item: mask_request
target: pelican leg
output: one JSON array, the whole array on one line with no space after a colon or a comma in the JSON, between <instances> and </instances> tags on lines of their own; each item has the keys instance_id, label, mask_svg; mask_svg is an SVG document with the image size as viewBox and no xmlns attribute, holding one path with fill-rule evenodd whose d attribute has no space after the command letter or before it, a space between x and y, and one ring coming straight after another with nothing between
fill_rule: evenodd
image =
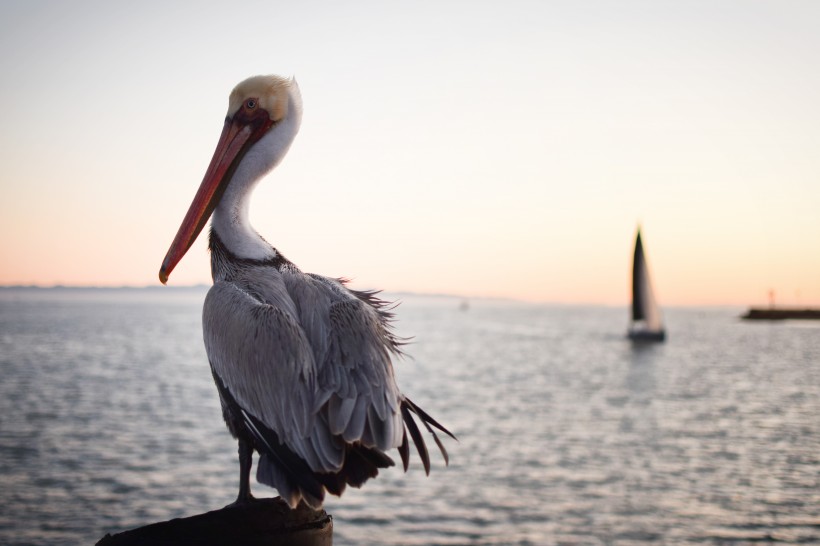
<instances>
[{"instance_id":1,"label":"pelican leg","mask_svg":"<svg viewBox=\"0 0 820 546\"><path fill-rule=\"evenodd\" d=\"M239 462L240 467L239 493L235 505L245 504L254 500L250 490L250 473L252 462L252 457L253 449L251 443L241 438L238 441Z\"/></svg>"}]
</instances>

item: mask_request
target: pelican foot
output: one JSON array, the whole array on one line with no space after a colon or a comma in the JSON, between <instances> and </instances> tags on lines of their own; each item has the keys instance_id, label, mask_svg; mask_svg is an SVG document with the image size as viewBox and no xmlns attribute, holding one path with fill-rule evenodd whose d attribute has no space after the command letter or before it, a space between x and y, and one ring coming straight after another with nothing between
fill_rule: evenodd
<instances>
[{"instance_id":1,"label":"pelican foot","mask_svg":"<svg viewBox=\"0 0 820 546\"><path fill-rule=\"evenodd\" d=\"M224 507L227 508L244 507L258 502L257 498L250 494L245 495L241 495L232 503Z\"/></svg>"}]
</instances>

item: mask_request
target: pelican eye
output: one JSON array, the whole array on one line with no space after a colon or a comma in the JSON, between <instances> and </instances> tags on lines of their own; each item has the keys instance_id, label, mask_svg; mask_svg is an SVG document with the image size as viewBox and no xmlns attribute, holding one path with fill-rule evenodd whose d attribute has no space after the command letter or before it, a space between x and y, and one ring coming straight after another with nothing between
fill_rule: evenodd
<instances>
[{"instance_id":1,"label":"pelican eye","mask_svg":"<svg viewBox=\"0 0 820 546\"><path fill-rule=\"evenodd\" d=\"M255 99L248 99L246 102L246 108L248 109L252 109L256 108L257 103Z\"/></svg>"}]
</instances>

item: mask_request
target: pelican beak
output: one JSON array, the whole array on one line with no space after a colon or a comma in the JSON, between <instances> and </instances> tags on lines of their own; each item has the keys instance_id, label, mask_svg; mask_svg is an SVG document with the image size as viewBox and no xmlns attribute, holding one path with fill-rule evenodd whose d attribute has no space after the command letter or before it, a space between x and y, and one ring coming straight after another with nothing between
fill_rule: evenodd
<instances>
[{"instance_id":1,"label":"pelican beak","mask_svg":"<svg viewBox=\"0 0 820 546\"><path fill-rule=\"evenodd\" d=\"M221 198L241 157L253 141L255 127L236 119L227 118L215 151L202 182L162 263L159 273L159 278L162 284L166 283L171 272L192 245L208 220Z\"/></svg>"}]
</instances>

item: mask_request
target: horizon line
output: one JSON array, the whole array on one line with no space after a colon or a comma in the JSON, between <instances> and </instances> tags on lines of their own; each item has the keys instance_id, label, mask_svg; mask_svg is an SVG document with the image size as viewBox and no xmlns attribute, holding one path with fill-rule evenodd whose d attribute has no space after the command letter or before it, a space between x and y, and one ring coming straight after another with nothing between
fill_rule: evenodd
<instances>
[{"instance_id":1,"label":"horizon line","mask_svg":"<svg viewBox=\"0 0 820 546\"><path fill-rule=\"evenodd\" d=\"M406 290L380 290L376 292L401 296L408 296L442 298L448 298L464 300L503 301L533 305L624 307L631 305L629 301L614 303L590 302L572 302L529 300L506 296L482 296L435 292L421 292ZM189 290L210 288L211 284L201 283L168 286L159 284L133 285L101 285L55 284L47 285L33 284L0 284L0 290L145 290ZM765 308L751 304L729 303L695 303L693 304L675 304L661 305L661 309L718 307L729 308ZM801 306L774 306L783 309L812 308L811 304Z\"/></svg>"}]
</instances>

